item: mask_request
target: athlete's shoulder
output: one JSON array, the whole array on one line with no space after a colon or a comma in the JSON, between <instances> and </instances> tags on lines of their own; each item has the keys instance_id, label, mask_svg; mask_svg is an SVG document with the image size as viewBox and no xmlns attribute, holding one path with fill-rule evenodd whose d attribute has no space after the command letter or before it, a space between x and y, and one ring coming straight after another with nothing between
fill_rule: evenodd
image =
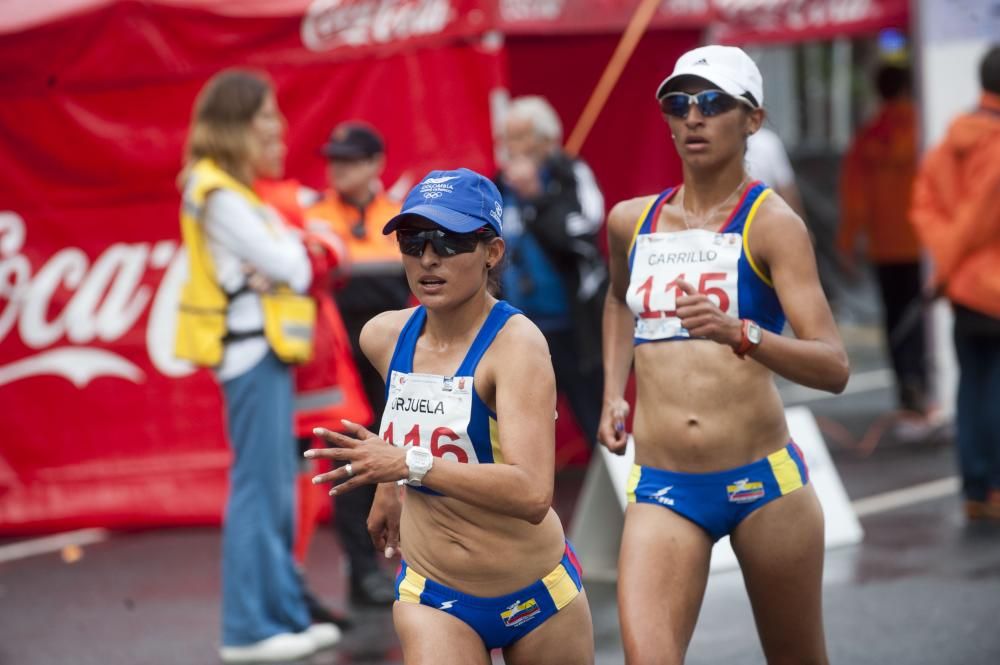
<instances>
[{"instance_id":1,"label":"athlete's shoulder","mask_svg":"<svg viewBox=\"0 0 1000 665\"><path fill-rule=\"evenodd\" d=\"M772 191L761 203L753 219L750 229L750 242L754 255L769 263L779 259L783 255L789 252L812 250L812 243L806 225L800 216L776 193Z\"/></svg>"},{"instance_id":2,"label":"athlete's shoulder","mask_svg":"<svg viewBox=\"0 0 1000 665\"><path fill-rule=\"evenodd\" d=\"M537 383L547 377L554 381L551 367L551 355L547 340L537 325L521 312L510 317L498 333L483 359L487 375L494 382L501 382L507 385L516 385L519 381L531 380Z\"/></svg>"},{"instance_id":3,"label":"athlete's shoulder","mask_svg":"<svg viewBox=\"0 0 1000 665\"><path fill-rule=\"evenodd\" d=\"M368 334L382 335L394 337L398 335L407 322L416 310L416 307L405 308L405 309L385 311L371 318L365 325L363 330L368 332Z\"/></svg>"},{"instance_id":4,"label":"athlete's shoulder","mask_svg":"<svg viewBox=\"0 0 1000 665\"><path fill-rule=\"evenodd\" d=\"M533 354L540 351L548 356L548 346L544 335L535 323L522 313L518 312L510 317L498 333L495 342L496 350L500 351L500 357L513 358L521 354Z\"/></svg>"},{"instance_id":5,"label":"athlete's shoulder","mask_svg":"<svg viewBox=\"0 0 1000 665\"><path fill-rule=\"evenodd\" d=\"M609 219L612 217L627 217L635 221L644 209L648 206L650 202L656 199L660 195L655 194L641 196L623 200L615 204L612 208L609 214Z\"/></svg>"},{"instance_id":6,"label":"athlete's shoulder","mask_svg":"<svg viewBox=\"0 0 1000 665\"><path fill-rule=\"evenodd\" d=\"M371 318L364 326L360 335L360 345L364 353L376 368L379 368L382 360L387 364L398 337L406 323L416 308L409 308L405 309L385 311Z\"/></svg>"},{"instance_id":7,"label":"athlete's shoulder","mask_svg":"<svg viewBox=\"0 0 1000 665\"><path fill-rule=\"evenodd\" d=\"M627 199L619 202L613 206L608 216L608 224L611 231L614 232L622 230L626 230L630 234L644 211L652 201L656 199L658 195L648 195Z\"/></svg>"},{"instance_id":8,"label":"athlete's shoulder","mask_svg":"<svg viewBox=\"0 0 1000 665\"><path fill-rule=\"evenodd\" d=\"M762 201L756 214L756 224L761 228L766 227L777 231L795 229L805 230L805 224L803 220L781 196L772 189L763 201Z\"/></svg>"}]
</instances>

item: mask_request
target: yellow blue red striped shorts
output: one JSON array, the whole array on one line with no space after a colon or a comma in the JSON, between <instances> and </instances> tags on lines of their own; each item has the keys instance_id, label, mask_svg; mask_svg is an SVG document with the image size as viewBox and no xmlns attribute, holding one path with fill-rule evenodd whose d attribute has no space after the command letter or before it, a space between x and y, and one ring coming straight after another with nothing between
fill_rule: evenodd
<instances>
[{"instance_id":1,"label":"yellow blue red striped shorts","mask_svg":"<svg viewBox=\"0 0 1000 665\"><path fill-rule=\"evenodd\" d=\"M562 559L554 570L541 579L516 592L499 597L485 598L464 594L417 573L403 561L396 579L396 597L398 601L425 605L448 613L462 620L478 633L487 649L504 648L522 638L575 599L582 587L580 566L568 541Z\"/></svg>"},{"instance_id":2,"label":"yellow blue red striped shorts","mask_svg":"<svg viewBox=\"0 0 1000 665\"><path fill-rule=\"evenodd\" d=\"M732 532L740 522L755 510L806 485L809 481L808 471L802 452L793 441L783 448L760 460L727 471L699 474L685 473L634 465L627 487L627 494L629 503L648 503L662 506L679 514L700 526L716 541Z\"/></svg>"}]
</instances>

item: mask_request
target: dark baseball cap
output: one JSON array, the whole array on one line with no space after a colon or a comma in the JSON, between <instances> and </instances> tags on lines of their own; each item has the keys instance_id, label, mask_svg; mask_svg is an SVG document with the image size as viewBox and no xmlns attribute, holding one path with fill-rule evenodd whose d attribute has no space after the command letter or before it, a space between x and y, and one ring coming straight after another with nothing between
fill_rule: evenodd
<instances>
[{"instance_id":1,"label":"dark baseball cap","mask_svg":"<svg viewBox=\"0 0 1000 665\"><path fill-rule=\"evenodd\" d=\"M385 152L383 140L374 128L363 123L355 122L345 122L334 128L329 139L322 147L322 155L330 160L351 160L366 159Z\"/></svg>"},{"instance_id":2,"label":"dark baseball cap","mask_svg":"<svg viewBox=\"0 0 1000 665\"><path fill-rule=\"evenodd\" d=\"M461 233L471 232L485 226L490 226L498 236L502 235L502 198L495 184L487 178L469 169L462 168L450 171L430 171L409 193L405 199L400 213L388 221L383 230L384 234L392 233L400 223L412 216L422 217L448 230Z\"/></svg>"}]
</instances>

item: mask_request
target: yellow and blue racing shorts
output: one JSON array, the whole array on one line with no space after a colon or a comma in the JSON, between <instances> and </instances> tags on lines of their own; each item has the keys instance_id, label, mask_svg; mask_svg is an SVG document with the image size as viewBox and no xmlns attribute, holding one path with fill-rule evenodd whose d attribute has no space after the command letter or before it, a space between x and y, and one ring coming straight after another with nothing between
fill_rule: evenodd
<instances>
[{"instance_id":1,"label":"yellow and blue racing shorts","mask_svg":"<svg viewBox=\"0 0 1000 665\"><path fill-rule=\"evenodd\" d=\"M485 598L464 594L417 573L403 561L396 579L396 598L399 602L420 604L446 612L460 619L476 631L488 649L505 648L526 635L570 603L582 589L580 566L568 541L562 559L554 570L541 579L516 592L499 597Z\"/></svg>"},{"instance_id":2,"label":"yellow and blue racing shorts","mask_svg":"<svg viewBox=\"0 0 1000 665\"><path fill-rule=\"evenodd\" d=\"M662 506L679 514L703 528L715 542L732 532L742 520L755 510L806 485L809 481L808 471L802 452L795 443L790 442L783 448L765 458L731 470L709 473L685 473L634 465L627 488L628 502L633 503L648 503Z\"/></svg>"}]
</instances>

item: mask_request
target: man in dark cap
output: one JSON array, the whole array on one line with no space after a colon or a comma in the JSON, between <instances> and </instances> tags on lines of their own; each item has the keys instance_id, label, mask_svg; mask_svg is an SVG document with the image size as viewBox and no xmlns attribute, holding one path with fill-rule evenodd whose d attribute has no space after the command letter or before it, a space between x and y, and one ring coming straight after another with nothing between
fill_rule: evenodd
<instances>
[{"instance_id":1,"label":"man in dark cap","mask_svg":"<svg viewBox=\"0 0 1000 665\"><path fill-rule=\"evenodd\" d=\"M334 295L350 338L356 364L361 376L365 392L374 412L373 421L364 425L373 430L378 428L384 400L384 385L381 377L362 354L358 341L362 327L373 316L384 311L405 308L408 302L409 291L394 235L382 235L382 226L400 211L400 203L387 196L380 180L385 164L384 142L375 129L361 122L344 122L334 129L329 140L322 147L322 154L328 161L327 173L329 186L321 200L306 211L307 219L325 221L345 245L347 255L341 259L343 283ZM367 532L366 521L375 490L371 487L337 497L335 509L335 527L349 560L352 604L392 604L395 595L393 581L377 566L374 550Z\"/></svg>"}]
</instances>

